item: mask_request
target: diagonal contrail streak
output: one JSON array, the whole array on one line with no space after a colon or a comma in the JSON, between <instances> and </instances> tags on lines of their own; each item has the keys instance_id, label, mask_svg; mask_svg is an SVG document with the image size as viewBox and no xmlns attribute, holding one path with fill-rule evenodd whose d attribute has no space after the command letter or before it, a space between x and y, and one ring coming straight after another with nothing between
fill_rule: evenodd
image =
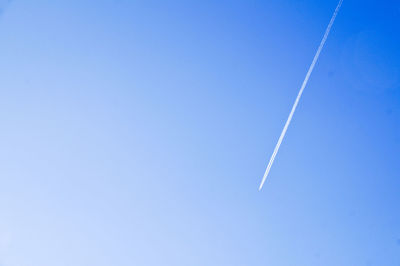
<instances>
[{"instance_id":1,"label":"diagonal contrail streak","mask_svg":"<svg viewBox=\"0 0 400 266\"><path fill-rule=\"evenodd\" d=\"M327 27L323 37L316 53L306 75L295 101L288 118L282 131L274 150L267 167L260 185L258 190L261 190L266 179L268 175L277 153L287 130L302 94L304 89L308 82L310 76L317 61L319 56L328 36L335 19L343 1L344 0L340 0L337 6Z\"/></svg>"}]
</instances>

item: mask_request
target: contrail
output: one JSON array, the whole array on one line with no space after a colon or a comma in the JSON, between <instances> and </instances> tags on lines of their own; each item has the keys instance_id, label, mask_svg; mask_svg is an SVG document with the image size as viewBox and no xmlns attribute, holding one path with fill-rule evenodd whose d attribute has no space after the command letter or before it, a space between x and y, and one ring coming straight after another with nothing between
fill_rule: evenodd
<instances>
[{"instance_id":1,"label":"contrail","mask_svg":"<svg viewBox=\"0 0 400 266\"><path fill-rule=\"evenodd\" d=\"M288 118L282 131L274 150L267 167L260 185L258 190L261 190L266 179L268 175L277 153L287 130L302 94L304 89L308 82L310 76L317 61L319 56L328 36L335 19L342 4L343 0L339 0L339 2L337 6L327 27L323 37L316 53L306 75L295 101Z\"/></svg>"}]
</instances>

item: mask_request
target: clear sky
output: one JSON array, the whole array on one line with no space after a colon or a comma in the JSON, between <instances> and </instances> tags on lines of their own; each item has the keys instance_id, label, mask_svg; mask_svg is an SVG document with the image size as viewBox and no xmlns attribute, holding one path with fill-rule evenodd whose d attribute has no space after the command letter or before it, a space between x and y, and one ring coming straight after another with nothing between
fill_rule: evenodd
<instances>
[{"instance_id":1,"label":"clear sky","mask_svg":"<svg viewBox=\"0 0 400 266\"><path fill-rule=\"evenodd\" d=\"M281 130L337 2L312 0L230 1L85 1L32 1L0 1L0 69L1 73L0 120L0 266L86 266L90 265L253 266L348 266L400 266L400 3L396 1L345 0L303 96L262 191L258 187Z\"/></svg>"}]
</instances>

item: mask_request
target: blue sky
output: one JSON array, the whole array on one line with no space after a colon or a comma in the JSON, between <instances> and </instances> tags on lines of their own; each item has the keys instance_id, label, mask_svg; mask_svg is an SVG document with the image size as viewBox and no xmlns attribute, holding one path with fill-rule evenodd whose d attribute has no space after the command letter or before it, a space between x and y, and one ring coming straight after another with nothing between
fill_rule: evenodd
<instances>
[{"instance_id":1,"label":"blue sky","mask_svg":"<svg viewBox=\"0 0 400 266\"><path fill-rule=\"evenodd\" d=\"M400 265L400 51L399 2L357 1L345 0L299 105L263 190L258 193L258 186L288 114L337 2L309 0L237 1L36 1L1 1L0 38L2 85L0 101L0 266L127 265L230 265L308 265Z\"/></svg>"}]
</instances>

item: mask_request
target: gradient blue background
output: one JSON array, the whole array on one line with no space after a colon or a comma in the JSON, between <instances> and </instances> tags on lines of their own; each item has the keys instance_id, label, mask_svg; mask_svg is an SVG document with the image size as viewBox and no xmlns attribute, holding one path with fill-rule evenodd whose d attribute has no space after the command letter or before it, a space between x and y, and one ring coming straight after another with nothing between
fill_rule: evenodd
<instances>
[{"instance_id":1,"label":"gradient blue background","mask_svg":"<svg viewBox=\"0 0 400 266\"><path fill-rule=\"evenodd\" d=\"M170 265L174 266L271 265L275 266L400 265L400 3L396 1L359 1L345 0L298 108L263 190L258 192L259 183L288 114L337 2L312 0L232 1L16 1L1 1L0 36L0 65L1 77L0 116L0 266Z\"/></svg>"}]
</instances>

